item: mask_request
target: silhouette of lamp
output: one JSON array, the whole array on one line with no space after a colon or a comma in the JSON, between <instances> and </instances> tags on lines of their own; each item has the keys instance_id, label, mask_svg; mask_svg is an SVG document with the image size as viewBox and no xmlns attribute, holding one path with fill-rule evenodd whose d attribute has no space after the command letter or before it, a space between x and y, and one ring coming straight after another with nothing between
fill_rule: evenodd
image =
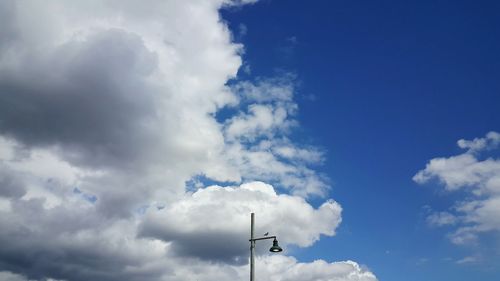
<instances>
[{"instance_id":1,"label":"silhouette of lamp","mask_svg":"<svg viewBox=\"0 0 500 281\"><path fill-rule=\"evenodd\" d=\"M276 236L267 236L258 238L254 238L254 213L251 213L251 236L249 240L250 242L250 281L254 281L255 271L254 260L254 256L255 242L259 240L272 239L274 239L273 244L269 251L275 253L281 252L284 250L279 246L278 241Z\"/></svg>"}]
</instances>

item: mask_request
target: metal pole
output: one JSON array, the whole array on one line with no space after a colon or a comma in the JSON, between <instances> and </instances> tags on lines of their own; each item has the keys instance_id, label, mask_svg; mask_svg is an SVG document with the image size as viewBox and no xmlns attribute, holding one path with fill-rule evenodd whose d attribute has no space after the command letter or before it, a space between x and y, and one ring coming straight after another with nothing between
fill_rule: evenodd
<instances>
[{"instance_id":1,"label":"metal pole","mask_svg":"<svg viewBox=\"0 0 500 281\"><path fill-rule=\"evenodd\" d=\"M250 249L250 281L254 281L255 270L254 265L254 250L255 246L254 235L254 213L251 213L251 230Z\"/></svg>"}]
</instances>

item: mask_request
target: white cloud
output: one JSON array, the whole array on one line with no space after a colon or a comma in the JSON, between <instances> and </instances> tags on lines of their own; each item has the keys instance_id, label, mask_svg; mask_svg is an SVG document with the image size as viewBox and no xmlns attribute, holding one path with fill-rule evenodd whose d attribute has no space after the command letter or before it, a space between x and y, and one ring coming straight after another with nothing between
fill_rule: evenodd
<instances>
[{"instance_id":1,"label":"white cloud","mask_svg":"<svg viewBox=\"0 0 500 281\"><path fill-rule=\"evenodd\" d=\"M444 185L445 189L450 191L463 190L471 193L473 197L464 201L456 203L449 212L442 212L431 214L427 219L429 223L436 225L457 225L456 230L448 235L452 242L458 244L477 243L479 234L485 232L500 232L500 185L500 160L492 157L481 160L481 155L490 151L497 149L500 143L500 134L491 131L483 138L477 138L471 141L461 140L457 144L467 151L462 154L445 158L437 158L430 160L425 169L418 172L413 179L417 182L423 184L435 178Z\"/></svg>"},{"instance_id":2,"label":"white cloud","mask_svg":"<svg viewBox=\"0 0 500 281\"><path fill-rule=\"evenodd\" d=\"M233 167L238 167L242 177L247 181L257 180L269 182L274 182L289 190L294 194L306 197L311 195L324 196L328 188L328 179L311 169L306 165L311 163L310 159L303 156L309 157L317 152L317 150L303 149L302 155L295 157L291 155L284 155L280 149L286 144L289 149L296 150L301 149L294 145L290 146L287 140L275 140L264 140L252 145L247 145L239 143L230 143L227 147L226 155ZM320 162L320 155L315 159Z\"/></svg>"},{"instance_id":3,"label":"white cloud","mask_svg":"<svg viewBox=\"0 0 500 281\"><path fill-rule=\"evenodd\" d=\"M500 133L495 132L488 132L484 138L476 138L472 140L467 140L461 139L456 143L459 147L464 149L468 149L468 152L478 152L482 150L489 149L493 149L497 147L500 142Z\"/></svg>"},{"instance_id":4,"label":"white cloud","mask_svg":"<svg viewBox=\"0 0 500 281\"><path fill-rule=\"evenodd\" d=\"M240 140L253 140L260 137L264 137L271 138L276 135L287 131L297 123L292 118L298 106L293 102L294 84L294 76L290 74L281 76L269 79L259 79L254 83L247 81L241 81L232 86L232 90L240 99L243 105L247 105L246 112L233 117L225 121L225 135L229 141Z\"/></svg>"},{"instance_id":5,"label":"white cloud","mask_svg":"<svg viewBox=\"0 0 500 281\"><path fill-rule=\"evenodd\" d=\"M427 223L431 225L436 226L453 225L457 223L458 219L456 216L448 212L438 212L430 214L427 218Z\"/></svg>"},{"instance_id":6,"label":"white cloud","mask_svg":"<svg viewBox=\"0 0 500 281\"><path fill-rule=\"evenodd\" d=\"M280 107L278 108L274 108L270 106L256 104L249 106L249 113L238 116L231 119L226 130L226 134L229 140L233 140L237 138L244 138L253 140L266 132L273 132L276 128L288 127L288 124L285 124L287 118L287 114L286 110Z\"/></svg>"},{"instance_id":7,"label":"white cloud","mask_svg":"<svg viewBox=\"0 0 500 281\"><path fill-rule=\"evenodd\" d=\"M258 212L259 229L278 233L283 245L292 244L307 247L324 235L332 236L341 220L339 204L327 199L319 208L313 208L304 198L311 195L327 195L328 180L309 166L323 162L323 154L319 149L295 143L287 137L297 123L294 118L297 106L293 99L295 89L292 75L230 84L241 65L242 46L231 41L232 35L218 14L223 5L241 5L256 2L252 0L148 1L147 5L133 1L4 1L0 2L0 176L0 268L0 279L13 280L179 280L236 280L247 271L244 249L228 255L220 252L211 257L201 250L193 251L192 245L203 245L207 235L227 235L233 245L246 245L249 211ZM374 280L373 274L352 262L327 263L319 261L310 264L297 262L291 257L271 258L291 266L281 268L281 274L292 280L323 276L327 280ZM185 183L200 175L221 182L235 182L234 186L202 188L193 193L187 193ZM217 119L217 113L225 106L236 112L223 121ZM298 267L307 276L287 271ZM258 183L252 180L266 181L276 186ZM278 194L284 190L292 195Z\"/></svg>"},{"instance_id":8,"label":"white cloud","mask_svg":"<svg viewBox=\"0 0 500 281\"><path fill-rule=\"evenodd\" d=\"M443 183L446 189L452 191L464 188L470 188L474 193L481 194L500 193L500 161L494 159L478 160L475 155L468 153L458 155L447 158L437 158L430 160L425 169L418 172L413 178L417 183L425 183L431 179L436 178Z\"/></svg>"},{"instance_id":9,"label":"white cloud","mask_svg":"<svg viewBox=\"0 0 500 281\"><path fill-rule=\"evenodd\" d=\"M328 178L312 170L310 166L316 164L321 164L323 160L323 152L317 148L298 145L290 141L287 136L291 129L298 125L294 118L298 106L293 100L293 94L295 90L295 76L291 74L283 74L282 76L266 79L258 79L254 82L246 81L236 83L232 88L239 98L243 112L225 120L223 129L226 141L226 156L231 167L238 167L240 173L237 175L245 180L257 180L273 182L292 191L295 195L306 196L314 195L324 196L328 188Z\"/></svg>"},{"instance_id":10,"label":"white cloud","mask_svg":"<svg viewBox=\"0 0 500 281\"><path fill-rule=\"evenodd\" d=\"M480 260L479 257L475 256L468 256L466 257L465 257L456 261L457 264L471 264L476 263Z\"/></svg>"},{"instance_id":11,"label":"white cloud","mask_svg":"<svg viewBox=\"0 0 500 281\"><path fill-rule=\"evenodd\" d=\"M257 261L256 266L259 270L258 277L261 280L305 281L315 281L319 280L332 281L373 281L377 280L373 273L354 262L350 261L329 263L322 260L317 260L310 263L300 263L292 257L278 256L269 256Z\"/></svg>"},{"instance_id":12,"label":"white cloud","mask_svg":"<svg viewBox=\"0 0 500 281\"><path fill-rule=\"evenodd\" d=\"M303 161L307 163L321 163L323 160L323 153L315 148L300 148L284 143L286 144L276 146L274 149L275 153L281 157L292 160L296 160Z\"/></svg>"},{"instance_id":13,"label":"white cloud","mask_svg":"<svg viewBox=\"0 0 500 281\"><path fill-rule=\"evenodd\" d=\"M258 226L255 233L262 233L268 232L278 236L283 245L293 244L303 247L309 246L319 239L320 235L332 236L341 221L341 206L331 200L324 203L317 209L312 208L303 198L284 194L278 195L272 186L261 182L253 182L236 187L226 187L212 186L199 190L192 194L188 194L182 199L159 210L155 208L148 210L146 218L142 226L142 236L153 237L170 242L181 254L198 256L210 259L225 259L239 262L247 260L248 246L245 242L249 229L249 214L253 212L257 213ZM202 245L198 245L196 241L202 241Z\"/></svg>"},{"instance_id":14,"label":"white cloud","mask_svg":"<svg viewBox=\"0 0 500 281\"><path fill-rule=\"evenodd\" d=\"M232 89L241 99L260 103L265 102L293 103L294 89L293 79L295 78L293 74L288 73L278 77L263 79L259 79L254 83L247 81L240 81L232 86ZM289 106L292 109L296 106Z\"/></svg>"}]
</instances>

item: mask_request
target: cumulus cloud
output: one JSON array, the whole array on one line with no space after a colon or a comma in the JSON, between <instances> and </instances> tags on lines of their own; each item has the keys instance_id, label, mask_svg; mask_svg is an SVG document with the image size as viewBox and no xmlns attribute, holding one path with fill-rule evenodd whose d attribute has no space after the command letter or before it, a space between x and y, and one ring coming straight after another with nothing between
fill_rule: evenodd
<instances>
[{"instance_id":1,"label":"cumulus cloud","mask_svg":"<svg viewBox=\"0 0 500 281\"><path fill-rule=\"evenodd\" d=\"M279 237L282 244L293 244L303 247L311 246L322 235L332 236L341 220L341 206L332 200L323 203L319 208L315 209L301 197L282 194L277 194L272 186L261 182L252 182L236 187L229 187L211 186L197 191L174 203L159 210L155 209L149 211L142 225L141 235L173 242L172 246L181 254L202 257L208 259L222 259L236 262L247 261L248 247L244 242L248 236L249 213L254 212L258 214L258 226L255 233L269 232Z\"/></svg>"},{"instance_id":2,"label":"cumulus cloud","mask_svg":"<svg viewBox=\"0 0 500 281\"><path fill-rule=\"evenodd\" d=\"M500 159L492 157L484 158L484 154L491 153L498 149L500 142L500 134L491 131L483 138L477 138L473 140L459 140L457 145L467 151L457 156L436 158L429 161L425 168L417 173L413 179L418 183L425 183L433 179L437 179L449 191L463 190L469 193L474 197L456 203L449 212L442 212L431 214L428 218L428 222L435 225L450 225L457 224L458 228L454 232L449 234L451 241L457 244L477 243L479 234L485 232L500 232L500 190Z\"/></svg>"},{"instance_id":3,"label":"cumulus cloud","mask_svg":"<svg viewBox=\"0 0 500 281\"><path fill-rule=\"evenodd\" d=\"M219 108L237 101L225 84L228 78L235 76L241 60L238 54L240 46L230 42L230 35L225 26L220 23L217 9L222 3L218 1L193 1L182 4L177 1L151 1L150 5L138 5L133 2L89 1L68 4L64 1L50 1L46 3L5 1L1 4L14 16L1 19L12 29L7 34L15 33L0 55L0 133L29 149L45 149L73 166L95 170L107 175L86 184L89 191L102 194L103 201L121 193L128 202L124 208L132 208L148 197L153 197L160 187L168 186L172 193L182 193L184 181L196 174L203 173L218 180L235 180L230 171L220 155L224 148L224 140L219 125L211 115ZM144 190L127 196L123 189Z\"/></svg>"},{"instance_id":4,"label":"cumulus cloud","mask_svg":"<svg viewBox=\"0 0 500 281\"><path fill-rule=\"evenodd\" d=\"M270 256L257 260L256 264L259 268L259 280L310 281L323 280L334 281L338 280L353 281L374 281L378 279L367 269L352 261L338 262L329 263L322 260L317 260L310 263L300 263L294 257L276 256Z\"/></svg>"},{"instance_id":5,"label":"cumulus cloud","mask_svg":"<svg viewBox=\"0 0 500 281\"><path fill-rule=\"evenodd\" d=\"M323 235L333 236L341 220L341 206L334 201L323 197L324 203L315 209L306 200L311 195L327 196L328 179L314 170L312 166L323 162L323 151L305 144L298 144L288 136L298 124L294 118L298 107L293 99L295 88L293 75L247 81L234 80L241 65L242 46L231 41L231 33L219 16L219 8L257 2L252 0L148 1L147 5L133 1L8 1L0 3L0 279L5 280L211 280L239 280L247 273L246 244L248 240L248 216L251 211L258 213L259 230L275 232L285 245L310 246ZM372 274L353 262L330 263L319 261L310 265L282 256L282 275L292 280L324 276L325 280L375 280ZM189 191L185 183L200 175L221 184ZM299 268L310 275L287 272L291 268ZM218 114L228 108L232 113L222 119ZM259 261L271 258L261 255Z\"/></svg>"}]
</instances>

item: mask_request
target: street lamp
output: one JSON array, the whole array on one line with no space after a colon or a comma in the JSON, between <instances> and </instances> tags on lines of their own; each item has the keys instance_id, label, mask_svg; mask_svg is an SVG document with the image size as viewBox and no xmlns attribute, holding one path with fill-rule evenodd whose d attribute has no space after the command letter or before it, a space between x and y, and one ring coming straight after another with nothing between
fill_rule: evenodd
<instances>
[{"instance_id":1,"label":"street lamp","mask_svg":"<svg viewBox=\"0 0 500 281\"><path fill-rule=\"evenodd\" d=\"M278 245L278 241L276 237L277 236L269 236L257 238L254 238L254 213L251 213L251 236L249 240L250 242L250 281L254 281L255 272L254 261L254 255L255 243L257 240L274 239L273 242L273 246L268 250L271 252L281 252L283 249Z\"/></svg>"}]
</instances>

